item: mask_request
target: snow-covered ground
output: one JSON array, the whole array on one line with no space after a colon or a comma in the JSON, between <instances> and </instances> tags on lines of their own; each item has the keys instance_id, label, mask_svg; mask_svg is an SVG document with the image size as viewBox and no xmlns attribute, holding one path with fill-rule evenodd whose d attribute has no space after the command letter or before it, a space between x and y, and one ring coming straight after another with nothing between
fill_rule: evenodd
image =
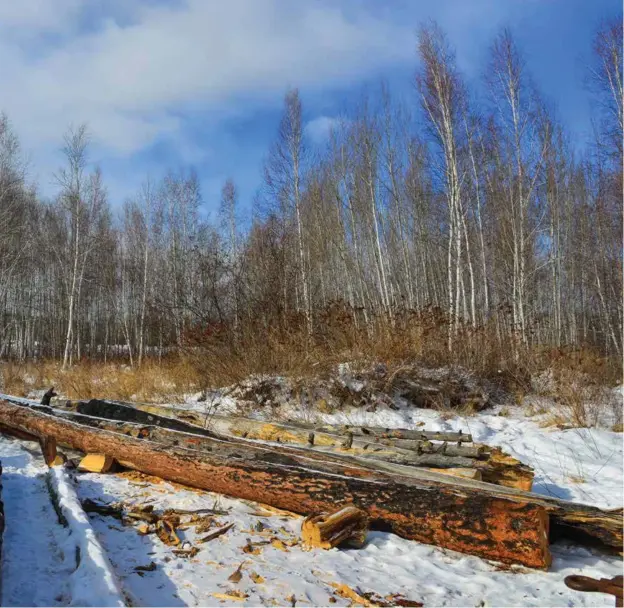
<instances>
[{"instance_id":1,"label":"snow-covered ground","mask_svg":"<svg viewBox=\"0 0 624 608\"><path fill-rule=\"evenodd\" d=\"M179 557L153 534L144 536L113 518L93 514L89 517L124 593L134 605L158 606L253 605L349 605L353 601L339 595L335 586L345 584L361 593L373 592L382 597L395 593L428 606L613 606L613 596L572 592L562 581L569 574L582 574L597 578L609 578L622 573L622 559L561 542L552 545L553 565L547 573L518 568L507 569L486 561L410 541L382 532L371 532L363 549L306 552L297 542L302 519L263 511L258 505L141 478L129 479L119 475L79 474L74 488L80 500L90 498L99 502L152 505L157 512L169 508L185 510L213 509L226 513L215 515L210 532L231 522L235 525L223 535L205 543L195 542L207 532L198 533L193 525L178 534L200 551L192 557ZM431 410L381 408L374 413L357 410L321 415L328 422L471 432L475 441L499 446L536 469L535 492L612 508L623 505L623 434L594 429L567 429L540 426L541 417L526 418L520 408L499 416L500 409L465 418L449 418ZM2 579L2 603L6 605L62 605L72 600L68 580L73 569L61 555L68 532L59 525L45 485L45 466L31 445L0 436L0 454L7 529L4 537ZM227 579L240 567L239 581Z\"/></svg>"},{"instance_id":2,"label":"snow-covered ground","mask_svg":"<svg viewBox=\"0 0 624 608\"><path fill-rule=\"evenodd\" d=\"M0 602L4 606L123 606L125 602L109 562L77 499L73 485L64 469L59 468L48 470L36 444L20 442L0 435L0 460L3 469L1 479L5 518L1 565Z\"/></svg>"}]
</instances>

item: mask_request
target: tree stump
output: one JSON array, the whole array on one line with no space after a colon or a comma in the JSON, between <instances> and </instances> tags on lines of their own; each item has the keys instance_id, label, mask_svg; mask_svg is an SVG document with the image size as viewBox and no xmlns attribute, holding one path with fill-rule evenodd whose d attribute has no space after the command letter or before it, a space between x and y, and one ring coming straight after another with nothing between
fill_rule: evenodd
<instances>
[{"instance_id":1,"label":"tree stump","mask_svg":"<svg viewBox=\"0 0 624 608\"><path fill-rule=\"evenodd\" d=\"M368 516L364 511L352 506L348 506L332 514L325 513L308 517L303 521L301 533L304 546L308 548L317 548L328 549L342 545L346 545L358 548L364 544L368 528Z\"/></svg>"}]
</instances>

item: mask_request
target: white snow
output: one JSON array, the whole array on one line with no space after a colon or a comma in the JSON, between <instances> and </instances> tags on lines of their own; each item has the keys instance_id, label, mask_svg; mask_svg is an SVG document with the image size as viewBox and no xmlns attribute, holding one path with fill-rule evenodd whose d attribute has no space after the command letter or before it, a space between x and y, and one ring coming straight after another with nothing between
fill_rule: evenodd
<instances>
[{"instance_id":1,"label":"white snow","mask_svg":"<svg viewBox=\"0 0 624 608\"><path fill-rule=\"evenodd\" d=\"M62 548L69 534L60 524L51 502L46 482L47 468L39 454L38 446L14 441L0 434L0 459L3 470L1 478L5 517L5 528L3 539L1 570L1 604L5 606L58 606L67 604L69 596L68 577L75 566L74 555L65 555Z\"/></svg>"},{"instance_id":2,"label":"white snow","mask_svg":"<svg viewBox=\"0 0 624 608\"><path fill-rule=\"evenodd\" d=\"M68 473L63 467L53 467L48 473L61 512L67 523L71 533L65 544L65 553L77 555L79 565L70 575L71 606L125 606L122 593L107 556L100 544L86 514L83 510L68 477Z\"/></svg>"},{"instance_id":3,"label":"white snow","mask_svg":"<svg viewBox=\"0 0 624 608\"><path fill-rule=\"evenodd\" d=\"M125 606L124 601L109 562L98 541L86 515L80 505L65 471L59 468L47 469L36 444L20 442L0 435L0 460L2 464L2 497L5 513L5 530L3 538L1 574L2 605L21 606ZM67 524L62 526L53 503L53 496ZM80 548L80 559L78 567L76 546Z\"/></svg>"}]
</instances>

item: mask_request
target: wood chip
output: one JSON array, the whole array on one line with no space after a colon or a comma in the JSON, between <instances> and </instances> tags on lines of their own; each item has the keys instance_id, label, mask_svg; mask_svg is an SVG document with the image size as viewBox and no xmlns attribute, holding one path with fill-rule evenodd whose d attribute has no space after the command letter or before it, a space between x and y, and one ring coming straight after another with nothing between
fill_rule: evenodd
<instances>
[{"instance_id":1,"label":"wood chip","mask_svg":"<svg viewBox=\"0 0 624 608\"><path fill-rule=\"evenodd\" d=\"M154 526L150 526L149 524L145 522L141 522L136 528L137 532L141 535L146 535L151 533L155 531L155 527Z\"/></svg>"},{"instance_id":2,"label":"wood chip","mask_svg":"<svg viewBox=\"0 0 624 608\"><path fill-rule=\"evenodd\" d=\"M234 526L234 522L226 525L220 528L200 539L196 542L203 543L208 542L226 533L230 529Z\"/></svg>"},{"instance_id":3,"label":"wood chip","mask_svg":"<svg viewBox=\"0 0 624 608\"><path fill-rule=\"evenodd\" d=\"M239 583L242 578L242 569L241 571L244 562L242 562L238 567L228 578L228 580L234 583Z\"/></svg>"},{"instance_id":4,"label":"wood chip","mask_svg":"<svg viewBox=\"0 0 624 608\"><path fill-rule=\"evenodd\" d=\"M175 531L174 526L166 520L162 519L158 521L156 528L156 533L159 539L164 543L170 546L177 546L181 544L181 542Z\"/></svg>"},{"instance_id":5,"label":"wood chip","mask_svg":"<svg viewBox=\"0 0 624 608\"><path fill-rule=\"evenodd\" d=\"M262 549L258 546L248 541L247 544L242 547L242 551L245 553L253 555L258 555L262 553Z\"/></svg>"},{"instance_id":6,"label":"wood chip","mask_svg":"<svg viewBox=\"0 0 624 608\"><path fill-rule=\"evenodd\" d=\"M173 552L177 557L192 558L199 553L199 548L193 546L187 549L173 549Z\"/></svg>"},{"instance_id":7,"label":"wood chip","mask_svg":"<svg viewBox=\"0 0 624 608\"><path fill-rule=\"evenodd\" d=\"M133 569L137 572L142 572L153 571L157 569L157 565L153 560L149 565L145 566L137 566Z\"/></svg>"},{"instance_id":8,"label":"wood chip","mask_svg":"<svg viewBox=\"0 0 624 608\"><path fill-rule=\"evenodd\" d=\"M265 578L255 572L251 572L249 576L254 583L261 584L265 582Z\"/></svg>"},{"instance_id":9,"label":"wood chip","mask_svg":"<svg viewBox=\"0 0 624 608\"><path fill-rule=\"evenodd\" d=\"M371 606L371 602L369 600L358 593L346 584L334 583L328 583L336 589L336 594L346 599L350 599L358 604L365 606Z\"/></svg>"},{"instance_id":10,"label":"wood chip","mask_svg":"<svg viewBox=\"0 0 624 608\"><path fill-rule=\"evenodd\" d=\"M271 541L271 545L275 548L284 552L289 552L289 550L285 545L280 539L275 538Z\"/></svg>"},{"instance_id":11,"label":"wood chip","mask_svg":"<svg viewBox=\"0 0 624 608\"><path fill-rule=\"evenodd\" d=\"M228 593L213 593L212 596L218 599L226 601L232 600L233 601L243 601L249 597L246 593L237 590L233 590Z\"/></svg>"}]
</instances>

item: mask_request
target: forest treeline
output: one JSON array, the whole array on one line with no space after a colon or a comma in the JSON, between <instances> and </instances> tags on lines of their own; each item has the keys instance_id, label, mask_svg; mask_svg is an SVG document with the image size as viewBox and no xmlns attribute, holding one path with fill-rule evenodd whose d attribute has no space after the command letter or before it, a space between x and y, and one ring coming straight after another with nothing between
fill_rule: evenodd
<instances>
[{"instance_id":1,"label":"forest treeline","mask_svg":"<svg viewBox=\"0 0 624 608\"><path fill-rule=\"evenodd\" d=\"M286 93L279 129L265 159L263 187L253 206L253 217L242 219L235 182L229 178L223 186L219 216L211 223L199 210L203 203L197 176L190 168L145 181L123 206L107 197L106 176L90 163L88 126L68 129L63 144L63 163L54 176L59 194L50 200L40 196L30 180L18 136L6 115L0 119L0 357L57 359L68 365L78 360L122 356L134 364L184 348L203 347L212 358L256 349L258 358L271 359L271 349L290 340L303 357L312 348L344 353L387 339L401 340L401 354L418 356L430 348L452 355L470 348L475 355L517 358L533 348L590 347L605 355L622 356L622 287L622 24L606 22L595 35L591 65L586 66L586 93L592 109L592 139L576 146L551 106L536 89L512 34L505 29L492 42L480 85L471 88L459 69L450 43L435 23L422 27L418 33L413 96L399 102L384 85L335 124L325 143L312 147L306 132L302 102L297 89Z\"/></svg>"}]
</instances>

